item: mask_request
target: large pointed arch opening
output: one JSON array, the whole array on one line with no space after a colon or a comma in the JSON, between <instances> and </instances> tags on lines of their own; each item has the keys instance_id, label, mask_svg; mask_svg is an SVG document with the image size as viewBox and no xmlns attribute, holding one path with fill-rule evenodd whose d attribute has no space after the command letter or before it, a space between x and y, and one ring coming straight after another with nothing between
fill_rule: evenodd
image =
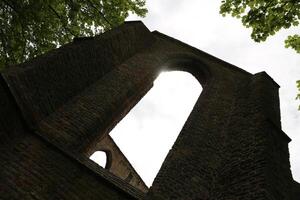
<instances>
[{"instance_id":1,"label":"large pointed arch opening","mask_svg":"<svg viewBox=\"0 0 300 200\"><path fill-rule=\"evenodd\" d=\"M196 78L188 72L175 71L169 72L162 72L155 81L153 87L139 102L117 125L110 133L110 135L121 150L144 181L147 186L151 186L153 181L170 149L171 149L183 126L194 106L202 90L201 86Z\"/></svg>"}]
</instances>

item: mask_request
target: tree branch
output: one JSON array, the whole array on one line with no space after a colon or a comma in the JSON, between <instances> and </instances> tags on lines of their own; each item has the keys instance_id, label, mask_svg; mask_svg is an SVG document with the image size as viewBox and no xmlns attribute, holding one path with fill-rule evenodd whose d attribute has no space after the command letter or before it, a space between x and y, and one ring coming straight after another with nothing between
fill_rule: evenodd
<instances>
[{"instance_id":1,"label":"tree branch","mask_svg":"<svg viewBox=\"0 0 300 200\"><path fill-rule=\"evenodd\" d=\"M56 10L50 5L48 5L49 8L56 16L61 22L65 30L75 37L76 37L78 36L74 33L73 32L72 30L65 26L65 24L62 18Z\"/></svg>"},{"instance_id":2,"label":"tree branch","mask_svg":"<svg viewBox=\"0 0 300 200\"><path fill-rule=\"evenodd\" d=\"M94 2L89 1L91 0L86 0L89 2L90 6L94 8L95 10L99 12L99 13L103 18L110 26L112 29L113 26L105 16L103 12L96 7L93 3Z\"/></svg>"},{"instance_id":3,"label":"tree branch","mask_svg":"<svg viewBox=\"0 0 300 200\"><path fill-rule=\"evenodd\" d=\"M7 49L4 37L5 37L5 35L2 30L1 28L0 31L0 35L2 35L0 38L1 38L3 50L5 55L4 54L4 59L5 65L8 65L9 63L7 55L8 51L7 53Z\"/></svg>"}]
</instances>

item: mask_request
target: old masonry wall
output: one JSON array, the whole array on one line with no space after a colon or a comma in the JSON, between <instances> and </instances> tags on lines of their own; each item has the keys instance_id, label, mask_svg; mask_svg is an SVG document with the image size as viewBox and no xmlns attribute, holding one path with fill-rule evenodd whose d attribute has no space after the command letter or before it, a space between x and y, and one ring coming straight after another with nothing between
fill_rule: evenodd
<instances>
[{"instance_id":1,"label":"old masonry wall","mask_svg":"<svg viewBox=\"0 0 300 200\"><path fill-rule=\"evenodd\" d=\"M9 68L1 73L0 82L0 161L0 198L5 199L135 199L159 200L174 199L230 200L234 199L253 200L299 200L299 184L293 180L290 170L288 147L290 139L281 129L278 90L279 86L264 72L251 74L228 63L156 31L151 33L141 22L128 22L118 27L94 38L77 38L71 43L22 64ZM130 172L135 172L130 163L121 169L104 169L89 159L89 155L101 147L111 130L130 110L152 86L153 82L162 70L179 70L189 72L202 84L203 90L191 113L156 177L151 188L147 189L137 173L130 183L125 177ZM112 151L124 159L121 151L113 150L119 148L113 147Z\"/></svg>"}]
</instances>

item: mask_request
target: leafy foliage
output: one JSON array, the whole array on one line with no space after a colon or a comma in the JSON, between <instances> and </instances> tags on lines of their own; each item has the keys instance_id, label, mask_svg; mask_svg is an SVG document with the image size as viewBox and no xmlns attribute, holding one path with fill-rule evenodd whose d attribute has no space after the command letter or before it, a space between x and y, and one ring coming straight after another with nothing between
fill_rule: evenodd
<instances>
[{"instance_id":1,"label":"leafy foliage","mask_svg":"<svg viewBox=\"0 0 300 200\"><path fill-rule=\"evenodd\" d=\"M270 35L274 35L278 31L283 28L287 29L293 26L298 26L300 19L300 0L223 0L220 8L220 12L224 17L226 14L230 14L234 17L241 18L242 24L248 28L251 27L252 29L251 37L257 42L265 41ZM299 34L294 36L290 36L286 41L286 46L294 48L298 52L300 51L299 40Z\"/></svg>"},{"instance_id":2,"label":"leafy foliage","mask_svg":"<svg viewBox=\"0 0 300 200\"><path fill-rule=\"evenodd\" d=\"M300 80L298 80L297 83L298 92L299 92L296 98L296 99L300 100ZM299 104L298 110L300 110L300 106Z\"/></svg>"},{"instance_id":3,"label":"leafy foliage","mask_svg":"<svg viewBox=\"0 0 300 200\"><path fill-rule=\"evenodd\" d=\"M241 19L243 25L248 28L252 28L251 38L257 42L265 41L268 37L275 34L275 33L283 28L287 29L293 26L298 26L300 21L300 0L223 0L220 8L220 12L224 17L227 14L231 14L231 16ZM298 53L300 53L300 35L296 35L290 36L285 40L285 47L294 49ZM300 80L297 81L297 86L299 90L299 93L296 99L300 99ZM300 111L300 105L299 108Z\"/></svg>"},{"instance_id":4,"label":"leafy foliage","mask_svg":"<svg viewBox=\"0 0 300 200\"><path fill-rule=\"evenodd\" d=\"M300 35L296 35L298 34L292 36L288 36L288 37L285 42L287 44L285 45L287 48L290 47L297 51L297 53L300 53Z\"/></svg>"},{"instance_id":5,"label":"leafy foliage","mask_svg":"<svg viewBox=\"0 0 300 200\"><path fill-rule=\"evenodd\" d=\"M2 67L21 62L71 41L73 37L88 36L92 36L106 30L118 25L123 22L130 12L134 13L140 16L145 16L146 12L145 4L145 0L56 0L2 0L0 3L0 69Z\"/></svg>"}]
</instances>

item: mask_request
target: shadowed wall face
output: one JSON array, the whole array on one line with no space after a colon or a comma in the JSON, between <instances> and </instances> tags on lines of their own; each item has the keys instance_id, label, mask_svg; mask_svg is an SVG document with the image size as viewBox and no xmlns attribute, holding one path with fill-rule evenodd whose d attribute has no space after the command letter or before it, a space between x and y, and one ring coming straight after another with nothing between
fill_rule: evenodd
<instances>
[{"instance_id":1,"label":"shadowed wall face","mask_svg":"<svg viewBox=\"0 0 300 200\"><path fill-rule=\"evenodd\" d=\"M288 158L288 146L289 138L281 131L278 95L278 85L264 72L253 75L203 52L157 32L150 32L140 21L125 24L94 39L70 44L23 64L4 71L1 75L4 79L0 87L1 103L6 106L0 108L0 136L9 142L1 143L1 161L5 161L1 168L1 195L8 199L17 199L21 196L25 199L53 199L53 194L58 199L204 199L232 200L231 199L255 200L276 199L274 200L290 199L294 200L299 188L292 178ZM88 156L97 149L97 145L140 99L151 87L153 82L161 70L166 70L164 66L168 66L167 70L180 70L190 72L202 85L203 91L148 193L146 194L89 160ZM7 125L7 118L12 120L14 125Z\"/></svg>"}]
</instances>

